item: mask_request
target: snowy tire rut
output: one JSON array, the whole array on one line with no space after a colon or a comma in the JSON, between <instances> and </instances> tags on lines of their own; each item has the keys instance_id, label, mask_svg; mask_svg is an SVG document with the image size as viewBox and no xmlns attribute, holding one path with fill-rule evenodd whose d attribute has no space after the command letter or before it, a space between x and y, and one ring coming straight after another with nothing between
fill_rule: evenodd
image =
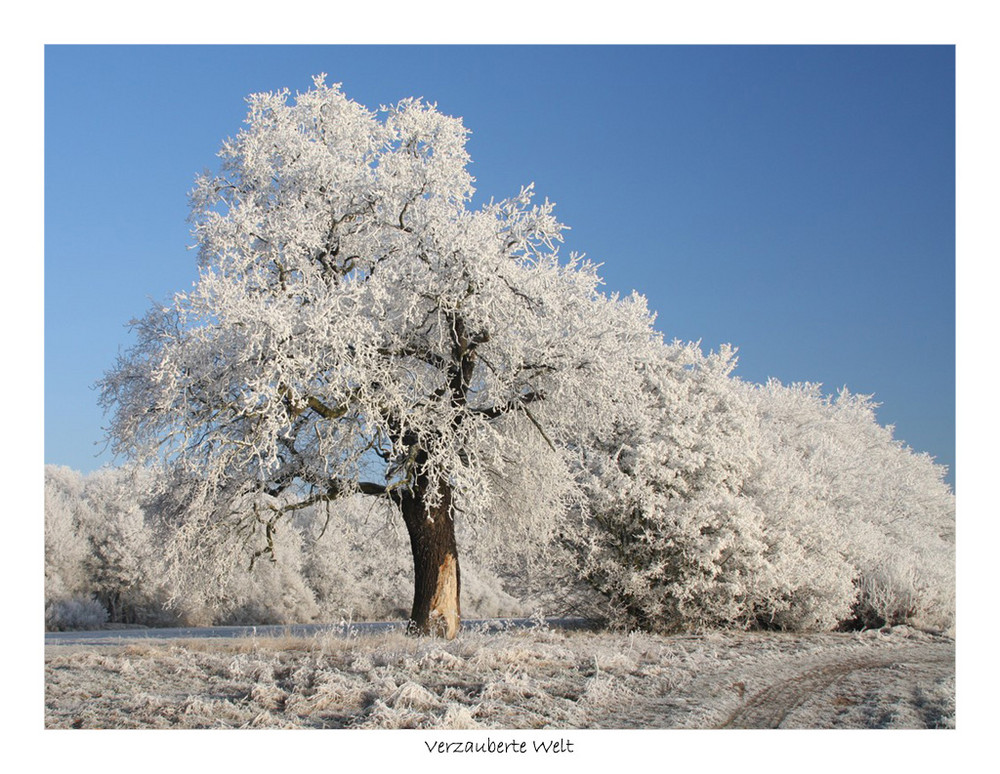
<instances>
[{"instance_id":1,"label":"snowy tire rut","mask_svg":"<svg viewBox=\"0 0 1000 774\"><path fill-rule=\"evenodd\" d=\"M808 669L787 679L779 680L746 698L717 728L756 729L779 729L794 711L811 701L826 697L832 706L846 706L856 702L841 694L831 698L827 695L849 676L861 676L864 682L887 684L885 670L899 669L903 664L911 671L916 667L931 667L930 672L947 674L954 671L954 656L930 650L925 647L916 647L886 654L841 659Z\"/></svg>"}]
</instances>

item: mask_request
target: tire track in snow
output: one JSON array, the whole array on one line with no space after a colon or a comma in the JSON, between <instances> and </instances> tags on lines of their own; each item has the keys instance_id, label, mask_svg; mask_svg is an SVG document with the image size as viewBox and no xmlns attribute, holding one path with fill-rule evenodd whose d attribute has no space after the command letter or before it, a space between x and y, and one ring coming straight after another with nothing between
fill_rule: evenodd
<instances>
[{"instance_id":1,"label":"tire track in snow","mask_svg":"<svg viewBox=\"0 0 1000 774\"><path fill-rule=\"evenodd\" d=\"M826 690L851 673L886 669L902 665L953 663L955 657L921 647L915 647L879 655L845 658L808 669L790 678L775 682L748 698L715 728L756 729L778 729L790 713L810 699Z\"/></svg>"}]
</instances>

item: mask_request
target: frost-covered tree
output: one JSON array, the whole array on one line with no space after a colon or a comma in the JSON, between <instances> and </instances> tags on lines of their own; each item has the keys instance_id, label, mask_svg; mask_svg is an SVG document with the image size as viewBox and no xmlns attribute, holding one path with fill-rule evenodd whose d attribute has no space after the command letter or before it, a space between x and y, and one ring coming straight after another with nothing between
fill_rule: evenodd
<instances>
[{"instance_id":1,"label":"frost-covered tree","mask_svg":"<svg viewBox=\"0 0 1000 774\"><path fill-rule=\"evenodd\" d=\"M846 392L826 397L817 385L749 384L731 376L732 352L703 356L695 345L672 344L643 366L644 385L635 402L643 408L629 418L620 417L613 434L595 438L584 455L586 529L567 538L582 577L604 596L604 613L614 625L662 630L725 626L806 630L903 622L945 629L954 624L954 496L943 480L945 469L893 439L892 429L878 425L871 399Z\"/></svg>"},{"instance_id":2,"label":"frost-covered tree","mask_svg":"<svg viewBox=\"0 0 1000 774\"><path fill-rule=\"evenodd\" d=\"M79 535L87 550L83 565L86 571L88 587L108 612L111 621L117 623L135 623L145 619L151 609L157 605L157 559L151 532L146 527L146 515L143 507L145 495L152 484L152 474L147 470L130 466L121 468L104 468L86 476L83 494L84 506Z\"/></svg>"},{"instance_id":3,"label":"frost-covered tree","mask_svg":"<svg viewBox=\"0 0 1000 774\"><path fill-rule=\"evenodd\" d=\"M83 478L78 472L63 466L45 466L44 516L45 578L45 595L47 604L60 598L81 593L84 589L85 572L83 568L83 562L86 555L86 545L79 537L82 504Z\"/></svg>"},{"instance_id":4,"label":"frost-covered tree","mask_svg":"<svg viewBox=\"0 0 1000 774\"><path fill-rule=\"evenodd\" d=\"M132 468L105 468L86 476L64 467L45 466L45 549L47 625L52 628L70 628L99 625L109 620L113 623L151 622L159 605L158 557L146 521L144 497L152 478L148 471Z\"/></svg>"},{"instance_id":5,"label":"frost-covered tree","mask_svg":"<svg viewBox=\"0 0 1000 774\"><path fill-rule=\"evenodd\" d=\"M83 532L82 523L85 518L86 504L83 499L84 479L78 472L66 467L49 465L45 467L44 502L44 557L46 626L50 628L70 627L82 621L97 625L107 620L107 611L93 598L85 564L88 554L88 544Z\"/></svg>"},{"instance_id":6,"label":"frost-covered tree","mask_svg":"<svg viewBox=\"0 0 1000 774\"><path fill-rule=\"evenodd\" d=\"M760 419L760 466L746 490L777 522L785 524L833 567L835 561L848 564L853 588L849 613L841 616L841 622L862 625L909 623L945 630L955 624L955 496L944 480L946 470L926 454L918 454L894 437L894 429L878 424L872 397L843 391L827 397L816 384L783 385L774 380L751 388L750 395Z\"/></svg>"},{"instance_id":7,"label":"frost-covered tree","mask_svg":"<svg viewBox=\"0 0 1000 774\"><path fill-rule=\"evenodd\" d=\"M644 299L604 296L594 267L579 258L561 261L556 252L562 229L550 203L534 204L530 186L513 198L471 209L472 186L462 122L412 98L372 113L318 77L313 88L291 100L287 91L251 96L245 129L222 146L220 170L200 176L192 195L192 217L200 258L200 277L193 287L135 321L136 343L104 378L101 398L113 415L109 431L117 451L141 460L155 455L196 471L210 489L215 521L261 534L261 552L273 551L273 535L283 517L309 505L358 493L389 500L401 514L410 538L415 575L411 617L414 629L454 637L460 623L460 578L454 521L459 514L491 532L549 520L566 499L540 497L549 507L505 509L506 484L529 466L542 486L558 490L569 470L563 453L614 420L617 394L630 392L645 348L655 337ZM532 456L524 434L535 433L553 453Z\"/></svg>"},{"instance_id":8,"label":"frost-covered tree","mask_svg":"<svg viewBox=\"0 0 1000 774\"><path fill-rule=\"evenodd\" d=\"M611 434L594 438L583 456L587 529L565 537L576 558L581 576L607 599L603 613L613 625L661 630L709 626L747 626L773 598L773 576L767 558L767 518L742 496L741 486L751 473L753 418L748 402L731 375L736 355L730 348L705 356L695 343L664 345L642 368L643 388L634 398L635 411L617 425Z\"/></svg>"},{"instance_id":9,"label":"frost-covered tree","mask_svg":"<svg viewBox=\"0 0 1000 774\"><path fill-rule=\"evenodd\" d=\"M412 560L408 560L406 531L390 503L382 499L357 495L332 503L318 504L297 512L292 524L302 537L302 575L314 594L320 610L320 620L393 620L408 615L402 604L412 586ZM480 559L477 542L460 521L456 526L456 540L465 547L462 564L462 605L464 614L476 617L492 617L531 614L505 591L503 582Z\"/></svg>"}]
</instances>

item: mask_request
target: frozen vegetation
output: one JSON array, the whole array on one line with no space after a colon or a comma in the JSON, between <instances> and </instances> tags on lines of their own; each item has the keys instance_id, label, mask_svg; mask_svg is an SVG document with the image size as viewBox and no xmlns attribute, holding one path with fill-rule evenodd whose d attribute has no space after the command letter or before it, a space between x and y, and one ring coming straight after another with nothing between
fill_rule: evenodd
<instances>
[{"instance_id":1,"label":"frozen vegetation","mask_svg":"<svg viewBox=\"0 0 1000 774\"><path fill-rule=\"evenodd\" d=\"M748 384L733 376L734 349L706 354L695 344L669 341L657 330L643 295L606 295L594 262L558 252L564 226L528 184L515 196L474 207L465 125L420 99L369 110L318 75L310 91L251 94L244 128L221 145L218 169L199 176L191 195L191 219L200 261L199 280L132 323L137 339L99 383L113 449L142 465L137 476L122 498L114 473L92 483L96 501L113 502L113 529L90 529L93 588L73 591L69 608L52 607L52 624L87 614L81 594L96 593L113 621L125 614L118 590L137 592L141 569L132 558L154 545L167 555L132 609L173 609L186 618L328 618L333 611L370 617L409 600L399 592L398 529L412 548L412 623L419 630L454 637L463 612L519 604L504 596L476 601L477 589L506 587L515 599L553 614L575 605L616 626L668 632L710 627L824 630L847 624L913 623L947 629L953 618L954 499L933 461L906 448L877 423L871 398L843 392L831 399L816 385ZM238 580L219 566L247 556L275 567ZM352 522L321 550L313 539L327 524ZM160 490L144 507L132 494Z\"/></svg>"},{"instance_id":2,"label":"frozen vegetation","mask_svg":"<svg viewBox=\"0 0 1000 774\"><path fill-rule=\"evenodd\" d=\"M701 456L709 465L755 466L736 481L741 492L699 484L683 496L672 496L656 479L677 474L653 468L636 477L637 464L621 453L617 467L600 471L605 481L591 491L590 522L577 513L574 533L532 535L505 547L460 520L457 535L462 549L462 612L468 618L570 614L586 616L623 630L685 631L710 628L812 630L905 624L945 631L954 627L954 500L934 464L891 440L891 433L874 422L870 406L850 396L831 403L813 391L788 390L799 402L793 427L800 440L810 426L819 450L799 453L786 438L751 455ZM213 541L198 518L188 520L183 493L173 479L135 468L106 469L87 476L51 465L46 470L46 622L49 629L93 629L105 624L159 626L320 623L406 619L414 575L405 533L392 506L358 497L299 510L273 537L274 554L255 558L240 540ZM854 450L845 463L830 458L839 444ZM844 415L856 426L838 427ZM670 455L684 453L661 443ZM698 444L712 437L701 431Z\"/></svg>"},{"instance_id":3,"label":"frozen vegetation","mask_svg":"<svg viewBox=\"0 0 1000 774\"><path fill-rule=\"evenodd\" d=\"M934 460L910 449L879 423L871 396L825 393L819 384L746 383L735 375L736 352L665 339L642 297L604 294L595 263L558 251L562 229L551 202L536 203L532 187L474 210L463 123L416 99L371 112L319 77L309 92L253 95L244 129L223 145L218 171L198 177L191 201L200 280L133 322L137 340L100 382L112 446L129 462L84 476L63 467L45 469L46 624L49 629L409 620L413 629L453 643L386 635L355 639L164 645L141 643L97 651L49 650L48 723L61 726L658 727L738 725L923 727L953 724L955 498ZM582 615L605 628L588 634L541 630L490 635L460 629L463 617Z\"/></svg>"},{"instance_id":4,"label":"frozen vegetation","mask_svg":"<svg viewBox=\"0 0 1000 774\"><path fill-rule=\"evenodd\" d=\"M197 728L498 729L725 728L949 728L955 726L954 640L903 627L849 634L721 633L673 636L537 629L491 633L464 631L453 641L409 637L400 631L349 638L328 634L307 638L258 638L239 640L135 641L116 647L48 646L46 653L46 726L64 728Z\"/></svg>"},{"instance_id":5,"label":"frozen vegetation","mask_svg":"<svg viewBox=\"0 0 1000 774\"><path fill-rule=\"evenodd\" d=\"M412 564L404 531L390 509L357 498L326 508L306 509L275 536L274 560L259 558L251 564L252 554L240 546L201 544L200 523L186 524L183 508L176 509L174 483L137 469L106 469L84 477L68 468L46 468L46 621L48 629L95 629L103 625L184 626L278 624L395 620L406 617L412 592ZM504 591L502 580L470 551L462 568L463 613L471 619L530 615L529 606Z\"/></svg>"}]
</instances>

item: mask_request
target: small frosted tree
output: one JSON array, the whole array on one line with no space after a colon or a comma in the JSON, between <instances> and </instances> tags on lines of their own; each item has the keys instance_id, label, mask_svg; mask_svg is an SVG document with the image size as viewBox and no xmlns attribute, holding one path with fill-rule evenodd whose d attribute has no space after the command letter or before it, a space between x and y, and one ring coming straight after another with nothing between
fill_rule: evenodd
<instances>
[{"instance_id":1,"label":"small frosted tree","mask_svg":"<svg viewBox=\"0 0 1000 774\"><path fill-rule=\"evenodd\" d=\"M88 548L84 563L90 588L107 610L111 621L117 623L135 623L145 619L151 609L157 606L156 551L146 524L143 498L153 483L151 473L138 467L100 469L86 477L83 495L86 505L81 523L81 536Z\"/></svg>"},{"instance_id":2,"label":"small frosted tree","mask_svg":"<svg viewBox=\"0 0 1000 774\"><path fill-rule=\"evenodd\" d=\"M222 146L220 171L200 177L192 194L192 219L202 267L196 285L133 323L138 340L102 381L102 401L112 414L109 434L117 451L139 459L157 456L197 472L211 492L212 520L261 538L259 553L271 552L279 521L297 509L357 493L388 499L401 515L409 535L415 570L412 628L453 638L460 623L460 576L454 522L458 513L492 532L548 519L566 500L539 497L551 507L506 511L504 486L525 465L554 487L569 471L562 451L579 447L588 433L614 420L617 394L631 391L636 371L633 362L655 338L644 299L604 296L594 266L575 257L560 262L556 250L562 228L548 202L534 205L530 186L511 199L469 209L473 191L462 123L413 98L374 113L349 100L320 76L312 89L290 101L288 91L251 96L245 129ZM520 440L529 429L553 452L531 457Z\"/></svg>"},{"instance_id":3,"label":"small frosted tree","mask_svg":"<svg viewBox=\"0 0 1000 774\"><path fill-rule=\"evenodd\" d=\"M44 516L45 575L45 599L48 604L62 597L67 597L82 592L84 574L83 563L86 553L85 541L80 538L80 517L83 480L79 473L68 468L49 465L45 467Z\"/></svg>"}]
</instances>

